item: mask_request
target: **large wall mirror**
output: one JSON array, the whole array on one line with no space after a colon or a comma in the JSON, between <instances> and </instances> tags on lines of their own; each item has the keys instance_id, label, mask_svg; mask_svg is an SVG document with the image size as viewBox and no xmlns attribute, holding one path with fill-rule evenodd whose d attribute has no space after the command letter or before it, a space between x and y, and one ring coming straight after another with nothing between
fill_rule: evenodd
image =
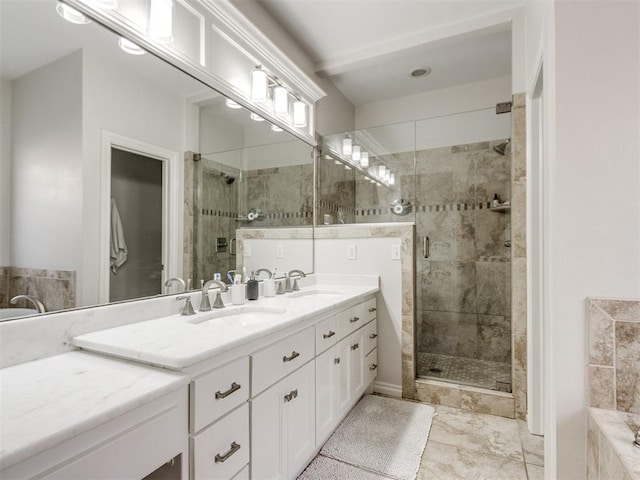
<instances>
[{"instance_id":1,"label":"large wall mirror","mask_svg":"<svg viewBox=\"0 0 640 480\"><path fill-rule=\"evenodd\" d=\"M17 295L28 295L42 301L48 312L176 292L178 285L164 286L170 277L189 278L194 289L217 273L243 267L252 269L280 264L280 269L313 269L312 213L313 181L312 147L224 98L218 93L155 56L143 52L97 23L73 24L58 15L56 0L29 2L15 0L0 2L0 58L2 134L0 146L0 313L0 317L14 314L8 300ZM251 248L250 239L280 237L279 243ZM281 243L296 239L295 255ZM31 307L20 300L18 307Z\"/></svg>"}]
</instances>

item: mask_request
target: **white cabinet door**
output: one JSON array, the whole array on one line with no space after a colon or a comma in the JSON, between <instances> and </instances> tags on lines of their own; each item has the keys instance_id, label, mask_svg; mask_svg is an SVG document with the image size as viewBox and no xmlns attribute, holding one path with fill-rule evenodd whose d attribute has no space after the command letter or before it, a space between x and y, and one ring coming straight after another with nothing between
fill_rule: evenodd
<instances>
[{"instance_id":1,"label":"white cabinet door","mask_svg":"<svg viewBox=\"0 0 640 480\"><path fill-rule=\"evenodd\" d=\"M314 362L309 362L297 371L284 378L252 400L251 433L251 475L252 479L284 479L293 478L307 464L315 449L315 385Z\"/></svg>"},{"instance_id":2,"label":"white cabinet door","mask_svg":"<svg viewBox=\"0 0 640 480\"><path fill-rule=\"evenodd\" d=\"M338 421L338 375L341 365L341 361L337 353L337 347L334 346L316 358L316 443L319 444L325 441L333 430Z\"/></svg>"},{"instance_id":3,"label":"white cabinet door","mask_svg":"<svg viewBox=\"0 0 640 480\"><path fill-rule=\"evenodd\" d=\"M289 390L288 394L283 395L284 399L286 434L286 451L288 468L287 473L288 478L293 478L304 469L312 456L316 446L315 439L315 388L314 361L309 363L288 377L283 382L289 386L284 390Z\"/></svg>"},{"instance_id":4,"label":"white cabinet door","mask_svg":"<svg viewBox=\"0 0 640 480\"><path fill-rule=\"evenodd\" d=\"M337 353L336 357L339 361L335 388L337 397L337 409L338 421L342 419L348 412L352 406L354 398L351 390L350 371L349 361L351 356L350 343L350 336L341 341L337 346Z\"/></svg>"},{"instance_id":5,"label":"white cabinet door","mask_svg":"<svg viewBox=\"0 0 640 480\"><path fill-rule=\"evenodd\" d=\"M364 364L365 352L364 329L362 329L355 332L348 337L349 342L349 378L350 390L353 397L358 398L364 391L366 386L365 381L366 380Z\"/></svg>"}]
</instances>

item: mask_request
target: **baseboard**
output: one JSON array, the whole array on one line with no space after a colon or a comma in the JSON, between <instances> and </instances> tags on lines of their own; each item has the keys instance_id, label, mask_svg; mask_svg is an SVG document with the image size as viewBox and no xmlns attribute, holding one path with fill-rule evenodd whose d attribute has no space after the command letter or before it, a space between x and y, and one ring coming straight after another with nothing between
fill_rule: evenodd
<instances>
[{"instance_id":1,"label":"baseboard","mask_svg":"<svg viewBox=\"0 0 640 480\"><path fill-rule=\"evenodd\" d=\"M398 397L402 397L402 388L400 385L392 384L381 382L374 382L373 388L374 392L388 395Z\"/></svg>"}]
</instances>

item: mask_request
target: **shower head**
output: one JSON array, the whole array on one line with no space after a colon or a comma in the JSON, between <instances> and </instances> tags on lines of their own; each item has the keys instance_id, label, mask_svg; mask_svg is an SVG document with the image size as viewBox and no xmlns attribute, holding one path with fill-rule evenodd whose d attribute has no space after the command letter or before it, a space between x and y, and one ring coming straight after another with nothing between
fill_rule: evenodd
<instances>
[{"instance_id":1,"label":"shower head","mask_svg":"<svg viewBox=\"0 0 640 480\"><path fill-rule=\"evenodd\" d=\"M221 175L224 177L224 181L225 180L227 185L230 185L234 183L235 179L233 176L222 173Z\"/></svg>"},{"instance_id":2,"label":"shower head","mask_svg":"<svg viewBox=\"0 0 640 480\"><path fill-rule=\"evenodd\" d=\"M509 138L503 142L493 147L493 150L499 154L504 156L505 155L505 151L507 147L510 143L511 139Z\"/></svg>"}]
</instances>

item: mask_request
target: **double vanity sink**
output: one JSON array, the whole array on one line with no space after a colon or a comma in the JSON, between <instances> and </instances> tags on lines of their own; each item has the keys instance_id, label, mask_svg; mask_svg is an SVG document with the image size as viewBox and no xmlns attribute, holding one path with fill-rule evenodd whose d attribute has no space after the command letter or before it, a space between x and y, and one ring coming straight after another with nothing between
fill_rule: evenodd
<instances>
[{"instance_id":1,"label":"double vanity sink","mask_svg":"<svg viewBox=\"0 0 640 480\"><path fill-rule=\"evenodd\" d=\"M142 478L174 457L182 479L219 478L232 479L293 478L299 474L374 379L377 372L376 294L378 290L378 277L308 276L299 291L232 306L230 296L222 295L226 307L187 315L173 313L138 322L141 307L134 308L125 321L115 316L112 325L68 338L72 351L26 362L2 370L2 441L0 445L0 477L5 478L75 478L96 471L119 478ZM183 302L164 300L174 313L182 308ZM57 319L50 316L45 321L73 322L62 315ZM190 293L192 303L199 304L200 292ZM95 314L87 308L87 319Z\"/></svg>"}]
</instances>

